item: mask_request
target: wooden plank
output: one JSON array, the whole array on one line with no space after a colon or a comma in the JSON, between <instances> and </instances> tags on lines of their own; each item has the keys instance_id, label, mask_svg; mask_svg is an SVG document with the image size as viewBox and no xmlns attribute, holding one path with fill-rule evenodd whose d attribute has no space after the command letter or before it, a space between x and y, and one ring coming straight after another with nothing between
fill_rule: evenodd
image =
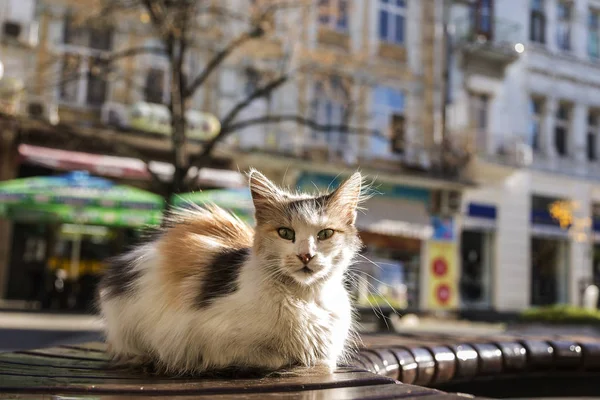
<instances>
[{"instance_id":1,"label":"wooden plank","mask_svg":"<svg viewBox=\"0 0 600 400\"><path fill-rule=\"evenodd\" d=\"M555 367L569 369L582 367L583 355L581 346L575 342L568 340L552 340L548 342L554 349L554 355L555 353L554 361L557 366Z\"/></svg>"},{"instance_id":2,"label":"wooden plank","mask_svg":"<svg viewBox=\"0 0 600 400\"><path fill-rule=\"evenodd\" d=\"M361 352L357 354L356 354L354 358L356 362L355 366L359 368L363 365L365 370L372 373L376 373L375 366L372 360L362 352Z\"/></svg>"},{"instance_id":3,"label":"wooden plank","mask_svg":"<svg viewBox=\"0 0 600 400\"><path fill-rule=\"evenodd\" d=\"M458 344L449 346L456 355L457 365L456 377L462 379L467 379L475 377L479 372L479 356L476 350L471 345L465 344Z\"/></svg>"},{"instance_id":4,"label":"wooden plank","mask_svg":"<svg viewBox=\"0 0 600 400\"><path fill-rule=\"evenodd\" d=\"M357 387L337 388L318 390L302 390L294 392L249 393L227 394L215 394L207 396L177 396L177 400L197 400L207 398L218 400L273 400L285 398L287 400L325 399L336 400L352 400L356 399L369 400L390 400L394 399L413 400L419 399L430 400L452 400L469 398L464 396L458 397L452 394L445 394L436 390L398 383L398 384L373 385ZM95 400L152 400L165 399L167 396L159 396L115 394L116 395L96 395L92 396L82 395L68 395L68 399ZM20 400L40 399L31 395L14 395L9 399Z\"/></svg>"},{"instance_id":5,"label":"wooden plank","mask_svg":"<svg viewBox=\"0 0 600 400\"><path fill-rule=\"evenodd\" d=\"M423 347L417 347L413 348L408 349L412 354L417 364L417 378L414 384L421 385L427 385L431 383L435 375L436 370L436 366L434 358L430 351Z\"/></svg>"},{"instance_id":6,"label":"wooden plank","mask_svg":"<svg viewBox=\"0 0 600 400\"><path fill-rule=\"evenodd\" d=\"M71 349L80 350L100 352L106 352L108 347L106 343L102 342L87 342L89 343L85 343L73 345L62 345L57 347L60 347L67 348Z\"/></svg>"},{"instance_id":7,"label":"wooden plank","mask_svg":"<svg viewBox=\"0 0 600 400\"><path fill-rule=\"evenodd\" d=\"M5 363L0 361L0 376L7 375L34 376L56 378L68 378L72 377L96 379L103 378L126 380L141 380L146 379L149 375L138 372L121 369L102 369L70 368L66 366L58 368L43 366L37 366ZM180 380L185 378L177 377L166 377L163 379L174 380Z\"/></svg>"},{"instance_id":8,"label":"wooden plank","mask_svg":"<svg viewBox=\"0 0 600 400\"><path fill-rule=\"evenodd\" d=\"M0 354L0 362L8 364L24 365L39 366L43 366L51 368L70 368L79 369L102 370L106 369L106 362L102 362L85 360L76 360L65 358L49 357L42 354L38 354L8 353Z\"/></svg>"},{"instance_id":9,"label":"wooden plank","mask_svg":"<svg viewBox=\"0 0 600 400\"><path fill-rule=\"evenodd\" d=\"M375 353L368 351L363 351L359 354L361 354L363 358L367 359L370 367L368 370L373 373L383 375L385 371L385 367L382 359Z\"/></svg>"},{"instance_id":10,"label":"wooden plank","mask_svg":"<svg viewBox=\"0 0 600 400\"><path fill-rule=\"evenodd\" d=\"M504 369L508 371L518 371L525 370L527 366L526 349L522 344L515 342L496 342L495 344L499 347L502 353L503 358L504 362Z\"/></svg>"},{"instance_id":11,"label":"wooden plank","mask_svg":"<svg viewBox=\"0 0 600 400\"><path fill-rule=\"evenodd\" d=\"M546 341L528 339L520 341L520 342L525 348L527 352L527 360L529 369L539 370L550 369L554 367L554 348Z\"/></svg>"},{"instance_id":12,"label":"wooden plank","mask_svg":"<svg viewBox=\"0 0 600 400\"><path fill-rule=\"evenodd\" d=\"M413 355L407 350L402 348L391 348L390 350L397 360L400 367L400 372L398 380L406 384L411 384L415 382L417 378L417 371L418 365L415 360Z\"/></svg>"},{"instance_id":13,"label":"wooden plank","mask_svg":"<svg viewBox=\"0 0 600 400\"><path fill-rule=\"evenodd\" d=\"M101 362L105 363L111 359L106 353L86 350L76 349L72 349L61 347L52 347L50 348L22 351L17 352L17 353L43 356L56 358L60 358L76 360L93 361Z\"/></svg>"},{"instance_id":14,"label":"wooden plank","mask_svg":"<svg viewBox=\"0 0 600 400\"><path fill-rule=\"evenodd\" d=\"M595 342L584 340L579 342L583 351L583 365L585 369L590 370L596 370L600 369L600 342Z\"/></svg>"},{"instance_id":15,"label":"wooden plank","mask_svg":"<svg viewBox=\"0 0 600 400\"><path fill-rule=\"evenodd\" d=\"M503 369L503 364L502 353L500 349L496 345L492 344L484 344L475 343L473 346L477 352L479 356L479 374L486 375L492 375L501 373Z\"/></svg>"},{"instance_id":16,"label":"wooden plank","mask_svg":"<svg viewBox=\"0 0 600 400\"><path fill-rule=\"evenodd\" d=\"M455 353L449 348L445 346L434 346L429 349L433 355L436 365L436 372L433 381L436 384L452 381L456 372L456 366L457 362Z\"/></svg>"},{"instance_id":17,"label":"wooden plank","mask_svg":"<svg viewBox=\"0 0 600 400\"><path fill-rule=\"evenodd\" d=\"M366 372L351 372L321 376L285 377L274 377L259 379L237 379L233 380L192 378L176 380L171 380L158 377L146 377L135 380L128 380L98 377L97 378L65 376L58 377L38 376L24 376L5 373L0 376L0 393L18 392L47 394L54 393L88 393L138 394L142 393L160 395L203 394L253 393L274 392L280 391L291 392L301 390L334 388L389 384L394 384L395 380Z\"/></svg>"},{"instance_id":18,"label":"wooden plank","mask_svg":"<svg viewBox=\"0 0 600 400\"><path fill-rule=\"evenodd\" d=\"M365 350L377 354L382 361L383 365L383 371L380 373L383 375L393 379L400 379L400 366L397 359L391 351L386 349L375 349L371 350Z\"/></svg>"}]
</instances>

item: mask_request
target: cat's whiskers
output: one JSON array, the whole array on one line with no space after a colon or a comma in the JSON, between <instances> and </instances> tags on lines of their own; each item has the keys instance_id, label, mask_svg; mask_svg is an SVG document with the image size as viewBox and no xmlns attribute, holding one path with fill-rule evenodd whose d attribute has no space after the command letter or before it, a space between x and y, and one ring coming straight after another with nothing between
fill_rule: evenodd
<instances>
[{"instance_id":1,"label":"cat's whiskers","mask_svg":"<svg viewBox=\"0 0 600 400\"><path fill-rule=\"evenodd\" d=\"M383 312L379 304L374 305L367 295L366 299L377 318L383 318L387 327L387 318ZM381 294L369 281L364 281L367 285L368 294L372 295L375 292L381 296ZM356 276L354 281L350 282L356 284L355 289L359 290L358 281L358 276ZM352 270L352 272L361 272L356 270Z\"/></svg>"},{"instance_id":2,"label":"cat's whiskers","mask_svg":"<svg viewBox=\"0 0 600 400\"><path fill-rule=\"evenodd\" d=\"M361 274L369 278L378 283L385 285L385 283L363 270L355 266L348 267L349 277L351 278L350 283L354 284L355 289L359 290L359 275ZM363 283L367 285L367 292L371 295L376 295L384 300L385 302L394 314L401 316L401 314L389 301L380 290L375 287L372 283L365 279ZM387 319L389 319L382 310L380 305L376 303L377 310L367 295L366 299L375 314L378 318L382 317L388 328Z\"/></svg>"}]
</instances>

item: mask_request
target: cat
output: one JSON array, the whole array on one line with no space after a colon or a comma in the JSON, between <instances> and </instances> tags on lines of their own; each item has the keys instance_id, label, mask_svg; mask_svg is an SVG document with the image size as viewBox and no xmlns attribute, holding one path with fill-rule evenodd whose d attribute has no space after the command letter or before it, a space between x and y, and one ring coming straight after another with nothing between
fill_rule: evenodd
<instances>
[{"instance_id":1,"label":"cat","mask_svg":"<svg viewBox=\"0 0 600 400\"><path fill-rule=\"evenodd\" d=\"M256 224L255 229L228 212L214 205L175 210L153 240L118 258L108 267L99 287L99 307L105 323L105 334L111 356L118 362L133 366L150 365L167 374L195 374L233 367L263 369L269 371L301 369L326 374L332 373L340 363L346 361L348 345L353 337L353 310L344 282L345 274L362 246L355 225L357 210L365 197L363 178L358 171L332 192L315 195L290 192L278 187L255 169L248 174Z\"/></svg>"}]
</instances>

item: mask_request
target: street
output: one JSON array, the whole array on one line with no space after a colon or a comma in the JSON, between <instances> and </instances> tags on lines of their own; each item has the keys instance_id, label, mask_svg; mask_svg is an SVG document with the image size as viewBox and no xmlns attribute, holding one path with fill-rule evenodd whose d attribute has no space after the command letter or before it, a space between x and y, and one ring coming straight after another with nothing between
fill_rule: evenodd
<instances>
[{"instance_id":1,"label":"street","mask_svg":"<svg viewBox=\"0 0 600 400\"><path fill-rule=\"evenodd\" d=\"M0 352L12 351L46 347L62 344L71 344L97 340L101 340L101 324L96 317L90 316L24 313L0 312Z\"/></svg>"},{"instance_id":2,"label":"street","mask_svg":"<svg viewBox=\"0 0 600 400\"><path fill-rule=\"evenodd\" d=\"M0 352L32 349L45 347L49 347L62 344L70 344L101 340L102 336L99 332L69 331L13 329L0 329Z\"/></svg>"}]
</instances>

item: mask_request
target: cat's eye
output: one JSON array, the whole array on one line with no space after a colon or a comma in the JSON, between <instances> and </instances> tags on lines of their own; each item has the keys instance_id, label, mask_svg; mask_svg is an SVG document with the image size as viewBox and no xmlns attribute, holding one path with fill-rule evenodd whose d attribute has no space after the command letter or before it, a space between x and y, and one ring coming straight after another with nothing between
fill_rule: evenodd
<instances>
[{"instance_id":1,"label":"cat's eye","mask_svg":"<svg viewBox=\"0 0 600 400\"><path fill-rule=\"evenodd\" d=\"M283 228L279 228L277 231L280 237L286 240L293 241L295 238L295 232L291 229L281 227Z\"/></svg>"},{"instance_id":2,"label":"cat's eye","mask_svg":"<svg viewBox=\"0 0 600 400\"><path fill-rule=\"evenodd\" d=\"M332 237L330 236L333 236L334 232L334 230L333 229L323 229L317 233L317 236L318 240L326 240Z\"/></svg>"}]
</instances>

